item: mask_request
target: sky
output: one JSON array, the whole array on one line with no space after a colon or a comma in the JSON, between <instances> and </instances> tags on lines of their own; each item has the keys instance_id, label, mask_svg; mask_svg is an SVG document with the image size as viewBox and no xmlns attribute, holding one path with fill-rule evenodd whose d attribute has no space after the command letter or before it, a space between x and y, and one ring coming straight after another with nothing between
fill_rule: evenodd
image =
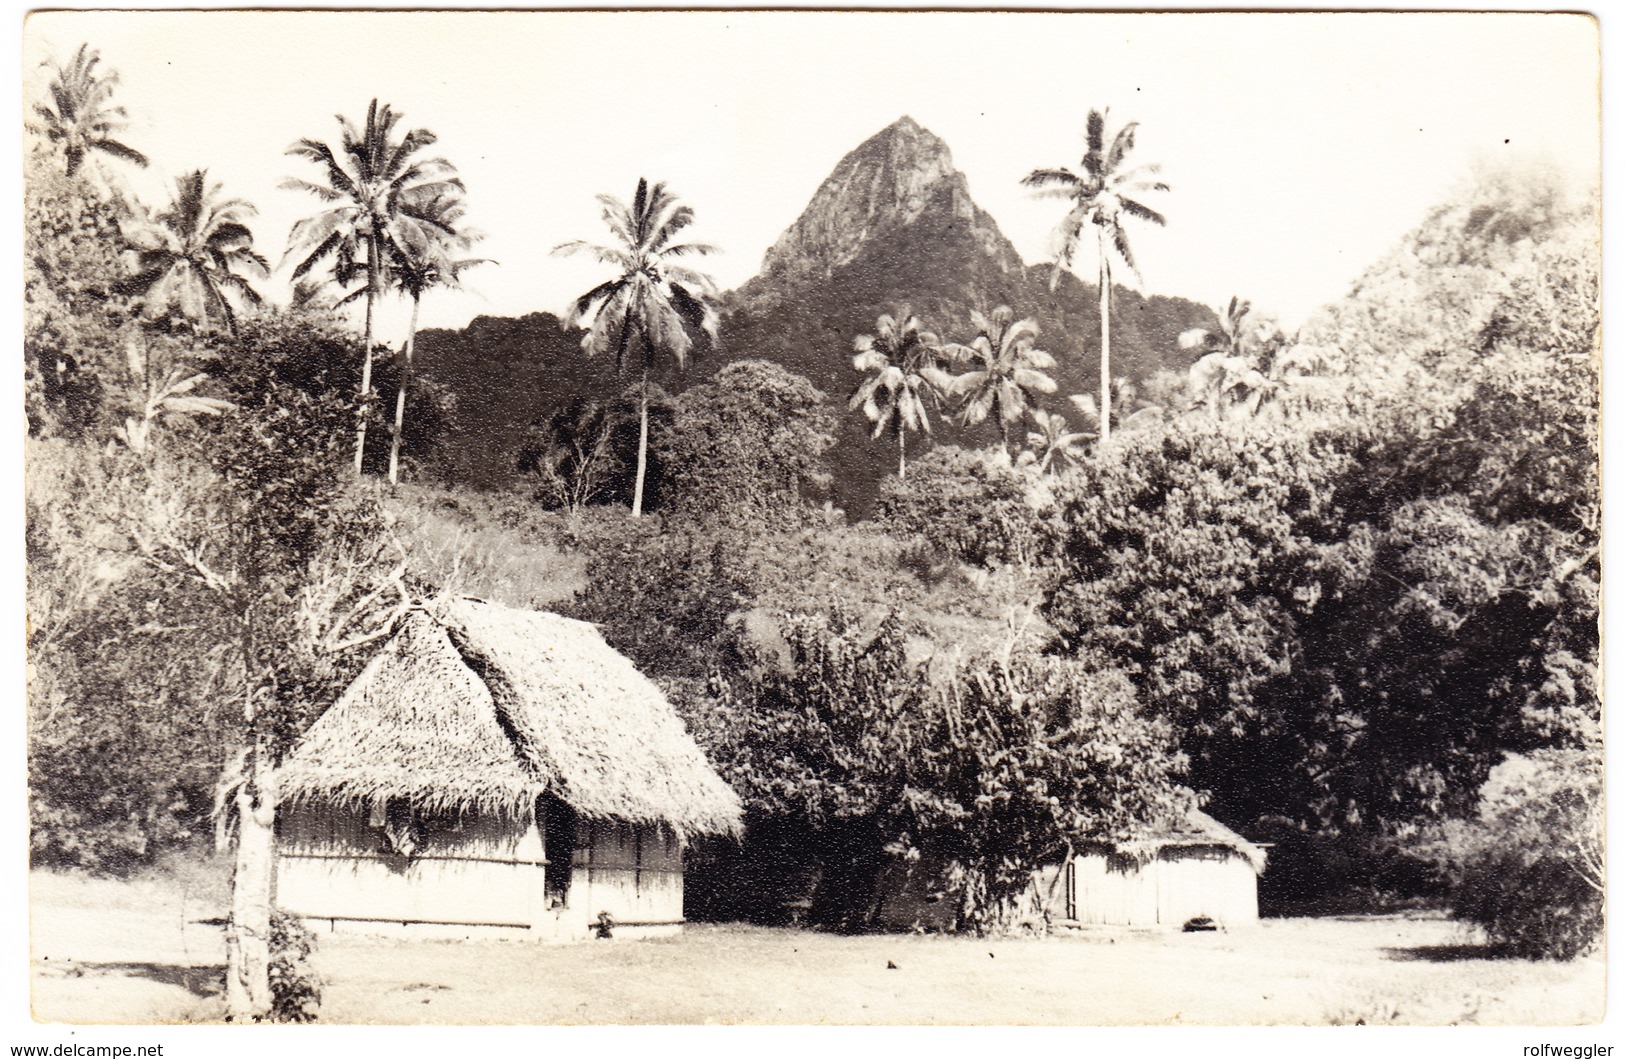
<instances>
[{"instance_id":1,"label":"sky","mask_svg":"<svg viewBox=\"0 0 1625 1059\"><path fill-rule=\"evenodd\" d=\"M255 229L262 252L279 261L292 223L318 207L309 195L277 188L284 176L314 176L314 166L283 153L300 136L336 140L338 112L360 120L375 95L441 138L436 148L460 170L468 187L469 222L488 234L478 253L498 262L468 274L464 292L436 292L423 301L424 325L459 327L475 316L562 310L571 298L606 278L602 264L548 253L565 240L605 238L595 194L630 198L639 176L665 180L698 214L693 236L723 248L705 263L724 290L742 284L844 154L904 113L945 139L974 196L1029 262L1043 262L1061 204L1033 199L1018 180L1035 167L1079 164L1088 109L1109 106L1113 121L1139 120L1138 160L1160 162L1173 191L1154 196L1169 225L1133 233L1143 289L1219 305L1236 293L1292 323L1345 292L1353 279L1486 161L1540 157L1593 184L1599 165L1597 28L1584 16L1493 14L1025 14L990 12L63 12L35 13L23 25L23 73L38 88L47 76L39 64L89 41L121 76L119 98L131 116L123 139L153 159L147 172L118 167L144 201L162 202L179 174L199 167L260 209ZM286 267L264 286L273 301L287 298ZM380 335L405 326L404 304L393 305Z\"/></svg>"}]
</instances>

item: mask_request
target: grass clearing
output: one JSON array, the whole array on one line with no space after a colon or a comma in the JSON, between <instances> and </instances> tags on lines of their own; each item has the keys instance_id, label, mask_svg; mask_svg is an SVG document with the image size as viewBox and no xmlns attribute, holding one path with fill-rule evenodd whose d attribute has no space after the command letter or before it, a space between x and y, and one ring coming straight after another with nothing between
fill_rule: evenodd
<instances>
[{"instance_id":1,"label":"grass clearing","mask_svg":"<svg viewBox=\"0 0 1625 1059\"><path fill-rule=\"evenodd\" d=\"M680 938L553 945L490 941L450 943L323 935L313 962L325 982L321 1022L339 1024L781 1024L1321 1025L1330 1023L1560 1025L1596 1022L1604 1012L1604 963L1600 955L1567 963L1489 959L1462 927L1436 915L1406 914L1267 920L1254 929L1215 934L1096 932L1027 939L982 939L925 935L844 936L732 925L692 925ZM225 957L221 929L207 923L225 910L219 887L183 887L157 875L124 882L39 871L32 873L32 996L35 1018L48 1022L127 1023L207 1022L220 1020L219 971Z\"/></svg>"}]
</instances>

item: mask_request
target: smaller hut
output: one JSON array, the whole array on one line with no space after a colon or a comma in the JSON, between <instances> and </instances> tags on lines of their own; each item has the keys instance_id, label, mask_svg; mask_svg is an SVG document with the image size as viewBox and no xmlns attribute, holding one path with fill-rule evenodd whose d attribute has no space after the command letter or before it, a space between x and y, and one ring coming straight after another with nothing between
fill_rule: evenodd
<instances>
[{"instance_id":1,"label":"smaller hut","mask_svg":"<svg viewBox=\"0 0 1625 1059\"><path fill-rule=\"evenodd\" d=\"M1031 886L1019 902L1018 914L1034 923L1046 922L1080 926L1121 926L1178 929L1200 917L1224 927L1242 926L1258 920L1257 879L1265 865L1265 851L1199 810L1177 824L1149 829L1129 842L1096 842L1082 847L1071 860L1035 869ZM961 903L945 862L927 855L913 861L896 860L880 878L876 922L892 929L952 930L956 927Z\"/></svg>"},{"instance_id":2,"label":"smaller hut","mask_svg":"<svg viewBox=\"0 0 1625 1059\"><path fill-rule=\"evenodd\" d=\"M1194 920L1205 919L1225 928L1255 924L1258 918L1257 881L1266 864L1265 850L1198 810L1175 825L1158 828L1128 842L1085 847L1063 868L1062 889L1066 896L1065 919L1081 925L1106 925L1179 929Z\"/></svg>"},{"instance_id":3,"label":"smaller hut","mask_svg":"<svg viewBox=\"0 0 1625 1059\"><path fill-rule=\"evenodd\" d=\"M497 936L560 939L592 937L607 920L615 937L676 931L683 921L683 849L690 835L739 833L741 802L711 767L662 693L588 623L462 598L412 614L333 706L303 736L280 771L278 904L316 929L440 937Z\"/></svg>"}]
</instances>

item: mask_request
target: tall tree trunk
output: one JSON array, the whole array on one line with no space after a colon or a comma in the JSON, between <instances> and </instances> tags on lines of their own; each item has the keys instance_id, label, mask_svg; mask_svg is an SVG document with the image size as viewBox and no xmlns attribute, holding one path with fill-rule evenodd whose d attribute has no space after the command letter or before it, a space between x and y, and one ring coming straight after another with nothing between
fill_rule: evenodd
<instances>
[{"instance_id":1,"label":"tall tree trunk","mask_svg":"<svg viewBox=\"0 0 1625 1059\"><path fill-rule=\"evenodd\" d=\"M227 1011L232 1020L239 1023L261 1021L270 1017L273 1001L270 984L270 923L275 864L274 826L276 799L268 749L256 735L257 747L250 753L250 764L235 799L238 833L232 892L232 907L227 942Z\"/></svg>"},{"instance_id":2,"label":"tall tree trunk","mask_svg":"<svg viewBox=\"0 0 1625 1059\"><path fill-rule=\"evenodd\" d=\"M646 367L643 372L639 403L640 429L637 467L632 512L632 517L641 518L647 457L648 419L648 371Z\"/></svg>"},{"instance_id":3,"label":"tall tree trunk","mask_svg":"<svg viewBox=\"0 0 1625 1059\"><path fill-rule=\"evenodd\" d=\"M358 413L357 442L353 468L357 477L362 474L368 419L371 403L371 378L373 351L374 308L379 284L377 265L378 248L376 243L369 249L368 278L364 331L364 356Z\"/></svg>"},{"instance_id":4,"label":"tall tree trunk","mask_svg":"<svg viewBox=\"0 0 1625 1059\"><path fill-rule=\"evenodd\" d=\"M905 455L906 433L899 424L897 431L898 443L898 475L900 481L904 480L906 474Z\"/></svg>"},{"instance_id":5,"label":"tall tree trunk","mask_svg":"<svg viewBox=\"0 0 1625 1059\"><path fill-rule=\"evenodd\" d=\"M1111 289L1111 279L1105 232L1102 228L1098 236L1099 246L1099 305L1101 329L1100 382L1100 427L1099 436L1100 446L1103 450L1110 438L1111 414L1110 373L1110 329L1109 320Z\"/></svg>"},{"instance_id":6,"label":"tall tree trunk","mask_svg":"<svg viewBox=\"0 0 1625 1059\"><path fill-rule=\"evenodd\" d=\"M412 376L415 335L420 299L419 295L414 295L408 337L404 349L404 362L397 397L389 465L389 481L392 487L398 484L398 468L406 400Z\"/></svg>"},{"instance_id":7,"label":"tall tree trunk","mask_svg":"<svg viewBox=\"0 0 1625 1059\"><path fill-rule=\"evenodd\" d=\"M243 714L245 752L243 770L235 792L234 807L238 826L230 921L227 933L227 966L226 999L228 1016L237 1023L267 1020L273 1008L270 981L270 923L275 864L274 830L276 798L269 743L259 714L254 683L255 651L251 611L242 614L241 643L244 666Z\"/></svg>"}]
</instances>

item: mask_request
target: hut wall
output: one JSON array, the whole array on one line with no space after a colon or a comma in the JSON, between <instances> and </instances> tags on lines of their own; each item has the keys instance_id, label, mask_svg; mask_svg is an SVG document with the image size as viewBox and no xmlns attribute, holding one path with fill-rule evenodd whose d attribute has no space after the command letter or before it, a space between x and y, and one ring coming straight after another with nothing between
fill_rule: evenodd
<instances>
[{"instance_id":1,"label":"hut wall","mask_svg":"<svg viewBox=\"0 0 1625 1059\"><path fill-rule=\"evenodd\" d=\"M606 911L617 925L616 936L675 932L683 921L683 876L681 843L668 828L582 820L579 826L568 904L569 911L584 924L590 924Z\"/></svg>"},{"instance_id":2,"label":"hut wall","mask_svg":"<svg viewBox=\"0 0 1625 1059\"><path fill-rule=\"evenodd\" d=\"M533 821L523 825L500 817L469 815L426 825L421 845L410 859L392 850L381 829L369 825L366 813L328 806L303 806L282 812L277 904L320 929L444 936L527 934L543 914L544 857L541 839Z\"/></svg>"},{"instance_id":3,"label":"hut wall","mask_svg":"<svg viewBox=\"0 0 1625 1059\"><path fill-rule=\"evenodd\" d=\"M1243 926L1257 921L1256 874L1248 860L1233 850L1200 846L1168 846L1143 865L1128 857L1097 852L1078 856L1074 861L1070 916L1082 924L1177 928L1196 916L1207 916L1228 927Z\"/></svg>"}]
</instances>

